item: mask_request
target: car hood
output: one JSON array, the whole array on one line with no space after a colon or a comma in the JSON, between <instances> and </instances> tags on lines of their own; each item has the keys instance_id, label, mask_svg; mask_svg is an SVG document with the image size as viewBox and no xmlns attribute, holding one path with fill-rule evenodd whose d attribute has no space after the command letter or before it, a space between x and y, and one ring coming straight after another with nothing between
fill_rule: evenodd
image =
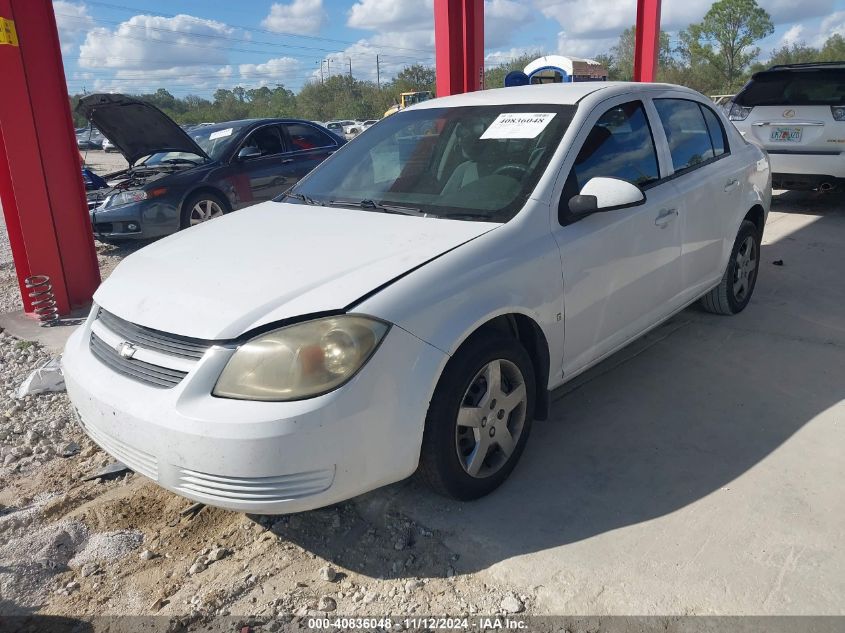
<instances>
[{"instance_id":1,"label":"car hood","mask_svg":"<svg viewBox=\"0 0 845 633\"><path fill-rule=\"evenodd\" d=\"M190 153L209 158L198 144L168 116L151 104L120 94L91 94L81 99L76 108L77 113L87 118L124 156L131 165L144 156L160 152L183 152Z\"/></svg>"},{"instance_id":2,"label":"car hood","mask_svg":"<svg viewBox=\"0 0 845 633\"><path fill-rule=\"evenodd\" d=\"M152 244L126 258L96 292L94 300L100 306L125 320L164 332L205 339L231 339L257 327L308 314L345 309L369 293L442 254L500 226L500 224L394 215L369 211L266 202L199 225Z\"/></svg>"}]
</instances>

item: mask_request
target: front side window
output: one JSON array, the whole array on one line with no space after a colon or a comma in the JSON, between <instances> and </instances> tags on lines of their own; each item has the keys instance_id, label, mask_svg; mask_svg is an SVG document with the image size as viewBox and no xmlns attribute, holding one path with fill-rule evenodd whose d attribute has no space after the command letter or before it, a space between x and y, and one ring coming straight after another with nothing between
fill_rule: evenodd
<instances>
[{"instance_id":1,"label":"front side window","mask_svg":"<svg viewBox=\"0 0 845 633\"><path fill-rule=\"evenodd\" d=\"M314 204L360 207L360 203L400 206L413 213L446 218L506 222L520 210L545 170L573 116L577 106L554 104L521 104L424 109L404 111L388 117L362 135L349 147L343 148L296 185L285 199L297 197Z\"/></svg>"},{"instance_id":2,"label":"front side window","mask_svg":"<svg viewBox=\"0 0 845 633\"><path fill-rule=\"evenodd\" d=\"M592 128L578 154L567 182L567 194L576 195L591 178L598 177L609 177L621 179L641 187L659 179L658 161L655 146L642 103L635 101L616 106L603 114Z\"/></svg>"},{"instance_id":3,"label":"front side window","mask_svg":"<svg viewBox=\"0 0 845 633\"><path fill-rule=\"evenodd\" d=\"M654 103L667 138L673 164L673 168L676 173L692 168L714 157L714 150L709 130L704 118L702 111L697 102L679 99L655 99Z\"/></svg>"},{"instance_id":4,"label":"front side window","mask_svg":"<svg viewBox=\"0 0 845 633\"><path fill-rule=\"evenodd\" d=\"M261 156L266 156L278 154L284 152L284 146L281 137L280 131L278 125L269 125L260 128L251 133L247 138L243 145L244 148L249 147L254 148L259 150Z\"/></svg>"},{"instance_id":5,"label":"front side window","mask_svg":"<svg viewBox=\"0 0 845 633\"><path fill-rule=\"evenodd\" d=\"M299 151L327 147L333 146L337 143L327 135L316 128L308 125L297 123L285 124L290 140L293 151Z\"/></svg>"}]
</instances>

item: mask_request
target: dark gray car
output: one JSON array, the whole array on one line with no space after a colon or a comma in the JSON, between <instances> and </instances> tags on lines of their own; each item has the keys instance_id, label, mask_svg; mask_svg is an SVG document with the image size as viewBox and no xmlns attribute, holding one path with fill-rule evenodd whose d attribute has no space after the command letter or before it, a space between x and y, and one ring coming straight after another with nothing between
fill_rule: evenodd
<instances>
[{"instance_id":1,"label":"dark gray car","mask_svg":"<svg viewBox=\"0 0 845 633\"><path fill-rule=\"evenodd\" d=\"M95 94L82 98L76 110L91 121L128 160L130 168L106 176L110 189L89 192L89 207L95 235L103 241L160 237L247 206L272 199L284 192L347 141L310 121L291 119L252 119L198 126L184 130L157 108L134 98L117 94Z\"/></svg>"}]
</instances>

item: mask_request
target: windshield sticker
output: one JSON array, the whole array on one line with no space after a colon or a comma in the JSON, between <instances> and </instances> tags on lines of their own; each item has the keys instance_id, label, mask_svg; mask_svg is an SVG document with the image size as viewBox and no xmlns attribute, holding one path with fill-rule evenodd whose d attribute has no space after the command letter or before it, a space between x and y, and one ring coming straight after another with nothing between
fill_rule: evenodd
<instances>
[{"instance_id":1,"label":"windshield sticker","mask_svg":"<svg viewBox=\"0 0 845 633\"><path fill-rule=\"evenodd\" d=\"M228 128L214 132L209 135L209 140L214 140L220 138L231 136L233 132L233 128Z\"/></svg>"},{"instance_id":2,"label":"windshield sticker","mask_svg":"<svg viewBox=\"0 0 845 633\"><path fill-rule=\"evenodd\" d=\"M501 113L481 136L480 139L531 139L537 137L547 126L554 117L556 113Z\"/></svg>"}]
</instances>

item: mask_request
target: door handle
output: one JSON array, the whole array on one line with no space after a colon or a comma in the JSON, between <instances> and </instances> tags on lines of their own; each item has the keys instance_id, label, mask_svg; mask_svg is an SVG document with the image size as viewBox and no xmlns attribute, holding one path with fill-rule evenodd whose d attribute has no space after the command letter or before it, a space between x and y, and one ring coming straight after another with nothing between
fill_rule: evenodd
<instances>
[{"instance_id":1,"label":"door handle","mask_svg":"<svg viewBox=\"0 0 845 633\"><path fill-rule=\"evenodd\" d=\"M736 179L731 179L726 182L726 183L724 187L724 191L728 192L738 185L739 183L740 182Z\"/></svg>"},{"instance_id":2,"label":"door handle","mask_svg":"<svg viewBox=\"0 0 845 633\"><path fill-rule=\"evenodd\" d=\"M293 162L295 160L292 158L286 158L281 160L281 164L285 164Z\"/></svg>"},{"instance_id":3,"label":"door handle","mask_svg":"<svg viewBox=\"0 0 845 633\"><path fill-rule=\"evenodd\" d=\"M673 208L668 208L666 209L661 209L654 223L657 227L661 228L665 228L678 214L677 209Z\"/></svg>"}]
</instances>

